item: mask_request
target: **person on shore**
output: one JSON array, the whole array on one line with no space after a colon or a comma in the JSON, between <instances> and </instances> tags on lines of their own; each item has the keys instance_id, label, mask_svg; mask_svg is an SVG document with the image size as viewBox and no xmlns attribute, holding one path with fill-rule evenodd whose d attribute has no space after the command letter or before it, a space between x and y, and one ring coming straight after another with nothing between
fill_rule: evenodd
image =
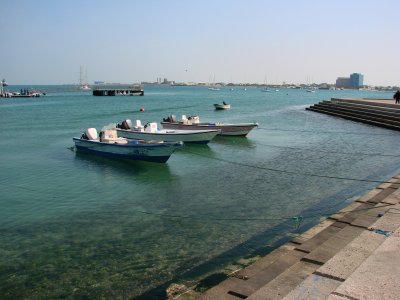
<instances>
[{"instance_id":1,"label":"person on shore","mask_svg":"<svg viewBox=\"0 0 400 300\"><path fill-rule=\"evenodd\" d=\"M395 103L397 104L400 103L400 90L396 90L398 91L393 95L393 99L395 99Z\"/></svg>"}]
</instances>

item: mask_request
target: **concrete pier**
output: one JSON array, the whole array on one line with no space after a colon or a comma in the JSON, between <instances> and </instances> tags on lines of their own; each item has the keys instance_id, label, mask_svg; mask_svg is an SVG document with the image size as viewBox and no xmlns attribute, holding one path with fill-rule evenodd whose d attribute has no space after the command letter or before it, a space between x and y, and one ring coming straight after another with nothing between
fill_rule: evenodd
<instances>
[{"instance_id":1,"label":"concrete pier","mask_svg":"<svg viewBox=\"0 0 400 300\"><path fill-rule=\"evenodd\" d=\"M144 95L144 91L143 90L139 91L128 89L95 89L97 90L93 90L93 96L136 96L134 95L142 96Z\"/></svg>"},{"instance_id":2,"label":"concrete pier","mask_svg":"<svg viewBox=\"0 0 400 300\"><path fill-rule=\"evenodd\" d=\"M200 295L190 290L174 299L228 300L249 299L255 300L276 299L335 299L339 300L352 299L398 299L400 293L400 174L374 189L351 204L286 244L273 251L253 264L232 274L231 277Z\"/></svg>"},{"instance_id":3,"label":"concrete pier","mask_svg":"<svg viewBox=\"0 0 400 300\"><path fill-rule=\"evenodd\" d=\"M111 88L113 87L107 88L102 88L96 87L93 91L93 96L142 96L144 95L144 91L142 86L140 85L133 85L132 87L126 88Z\"/></svg>"}]
</instances>

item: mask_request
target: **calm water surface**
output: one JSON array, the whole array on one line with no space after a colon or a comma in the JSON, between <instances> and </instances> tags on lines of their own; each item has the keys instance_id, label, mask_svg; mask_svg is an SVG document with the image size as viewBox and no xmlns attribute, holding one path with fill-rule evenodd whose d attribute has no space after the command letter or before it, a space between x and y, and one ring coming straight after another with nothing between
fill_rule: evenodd
<instances>
[{"instance_id":1,"label":"calm water surface","mask_svg":"<svg viewBox=\"0 0 400 300\"><path fill-rule=\"evenodd\" d=\"M199 87L146 87L144 97L94 97L88 92L73 91L61 86L41 88L50 92L44 97L32 99L0 99L0 189L0 298L5 299L128 299L135 298L154 299L163 298L163 290L172 283L183 283L190 287L211 274L228 273L276 247L369 190L400 170L400 140L397 132L306 111L307 106L332 97L368 97L391 98L392 93L352 91L319 91L310 94L303 90L288 90L266 93L254 88L214 91ZM166 164L121 161L90 156L74 152L72 137L79 136L88 127L100 128L106 124L120 122L126 118L158 122L170 114L198 115L205 121L238 122L258 122L260 126L249 134L247 138L219 137L208 145L186 146L174 153ZM231 111L213 111L213 104L224 100L232 104ZM146 112L138 112L142 106Z\"/></svg>"}]
</instances>

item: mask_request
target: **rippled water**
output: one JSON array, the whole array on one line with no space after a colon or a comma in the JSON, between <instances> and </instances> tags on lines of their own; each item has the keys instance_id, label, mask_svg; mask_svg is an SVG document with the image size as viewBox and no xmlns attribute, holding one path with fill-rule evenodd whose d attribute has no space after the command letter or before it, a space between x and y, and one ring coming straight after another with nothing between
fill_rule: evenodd
<instances>
[{"instance_id":1,"label":"rippled water","mask_svg":"<svg viewBox=\"0 0 400 300\"><path fill-rule=\"evenodd\" d=\"M0 294L2 299L107 298L117 299L142 298L162 298L164 289L171 283L183 283L189 286L212 274L226 273L241 266L258 255L265 254L294 235L308 228L325 216L341 208L358 196L397 173L400 167L399 133L308 111L306 106L333 97L368 97L391 98L392 94L355 91L319 91L310 94L303 90L282 90L266 94L255 88L214 91L199 87L145 87L145 97L93 97L89 92L80 92L61 87L41 87L50 91L45 97L30 99L0 99L0 158L1 162L0 185ZM120 161L76 153L73 148L72 136L79 136L88 127L101 127L127 118L158 122L170 114L199 115L203 121L258 122L260 126L249 134L247 138L219 137L207 145L186 146L172 155L166 164ZM213 104L224 100L232 104L231 111L213 111ZM142 106L146 112L138 112Z\"/></svg>"}]
</instances>

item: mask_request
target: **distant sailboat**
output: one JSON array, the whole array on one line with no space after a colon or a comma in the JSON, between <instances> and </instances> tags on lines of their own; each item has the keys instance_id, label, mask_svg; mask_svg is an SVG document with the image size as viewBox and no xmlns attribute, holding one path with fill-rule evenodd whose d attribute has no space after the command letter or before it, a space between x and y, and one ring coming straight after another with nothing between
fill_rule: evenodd
<instances>
[{"instance_id":1,"label":"distant sailboat","mask_svg":"<svg viewBox=\"0 0 400 300\"><path fill-rule=\"evenodd\" d=\"M267 80L266 76L265 78L264 82L264 86L261 91L264 92L270 92L270 89L268 89Z\"/></svg>"},{"instance_id":2,"label":"distant sailboat","mask_svg":"<svg viewBox=\"0 0 400 300\"><path fill-rule=\"evenodd\" d=\"M263 87L261 91L264 92L270 92L270 88L269 90L268 87L264 87L264 89Z\"/></svg>"},{"instance_id":3,"label":"distant sailboat","mask_svg":"<svg viewBox=\"0 0 400 300\"><path fill-rule=\"evenodd\" d=\"M80 89L83 90L91 90L91 89L88 83L87 82L87 70L85 70L85 76L83 79L83 70L81 65L80 68L80 81L79 79Z\"/></svg>"},{"instance_id":4,"label":"distant sailboat","mask_svg":"<svg viewBox=\"0 0 400 300\"><path fill-rule=\"evenodd\" d=\"M217 91L221 90L219 89L221 88L213 87L209 87L208 90Z\"/></svg>"},{"instance_id":5,"label":"distant sailboat","mask_svg":"<svg viewBox=\"0 0 400 300\"><path fill-rule=\"evenodd\" d=\"M213 82L210 86L209 84L208 90L214 91L218 91L220 90L219 85L218 87L215 83L215 73L214 76Z\"/></svg>"}]
</instances>

